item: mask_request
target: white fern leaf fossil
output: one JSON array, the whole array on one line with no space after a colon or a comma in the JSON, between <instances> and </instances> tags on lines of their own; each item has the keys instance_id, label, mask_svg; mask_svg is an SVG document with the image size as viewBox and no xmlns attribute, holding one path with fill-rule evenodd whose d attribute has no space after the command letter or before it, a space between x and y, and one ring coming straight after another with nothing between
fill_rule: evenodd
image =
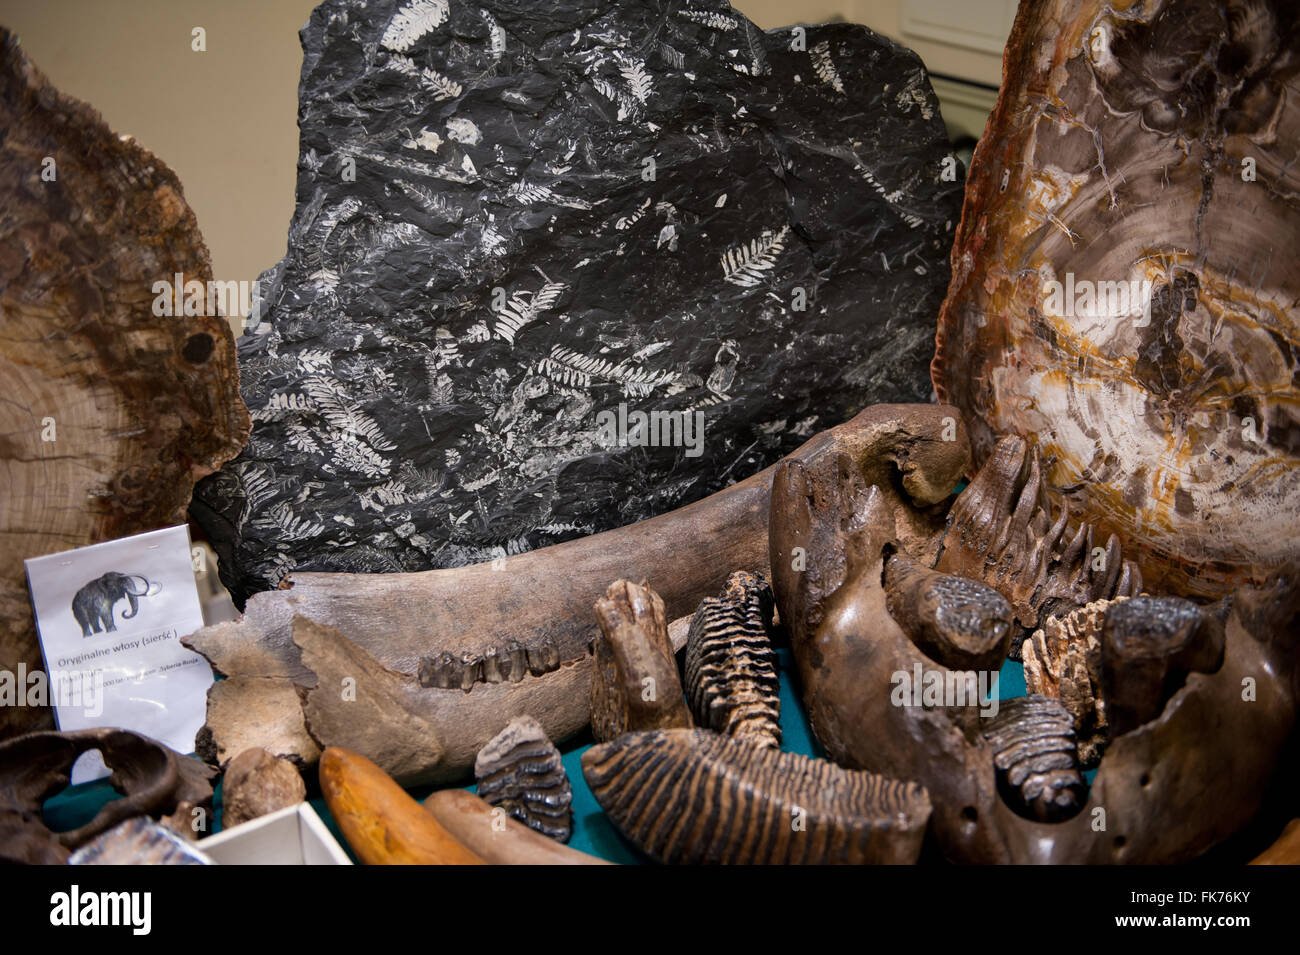
<instances>
[{"instance_id":1,"label":"white fern leaf fossil","mask_svg":"<svg viewBox=\"0 0 1300 955\"><path fill-rule=\"evenodd\" d=\"M480 14L488 28L489 49L495 59L499 59L506 49L506 32L488 9L480 8Z\"/></svg>"},{"instance_id":2,"label":"white fern leaf fossil","mask_svg":"<svg viewBox=\"0 0 1300 955\"><path fill-rule=\"evenodd\" d=\"M653 371L624 362L617 364L596 356L587 356L559 345L553 347L549 356L538 363L536 372L564 387L589 388L593 379L600 380L621 385L630 396L646 397L657 387L671 383L678 377L671 371Z\"/></svg>"},{"instance_id":3,"label":"white fern leaf fossil","mask_svg":"<svg viewBox=\"0 0 1300 955\"><path fill-rule=\"evenodd\" d=\"M449 12L449 0L413 0L396 13L386 29L381 42L386 49L402 52L409 50L420 38L434 30L446 20Z\"/></svg>"},{"instance_id":4,"label":"white fern leaf fossil","mask_svg":"<svg viewBox=\"0 0 1300 955\"><path fill-rule=\"evenodd\" d=\"M709 28L723 32L730 32L736 30L739 26L738 21L726 15L712 11L677 10L678 16Z\"/></svg>"},{"instance_id":5,"label":"white fern leaf fossil","mask_svg":"<svg viewBox=\"0 0 1300 955\"><path fill-rule=\"evenodd\" d=\"M764 231L758 238L729 250L720 257L725 281L742 287L751 288L761 284L765 278L765 273L772 269L784 248L789 226L783 226L778 232Z\"/></svg>"},{"instance_id":6,"label":"white fern leaf fossil","mask_svg":"<svg viewBox=\"0 0 1300 955\"><path fill-rule=\"evenodd\" d=\"M428 214L434 216L452 218L460 216L464 210L449 201L443 194L439 193L428 187L415 184L398 178L393 183L400 191L415 202L418 207Z\"/></svg>"},{"instance_id":7,"label":"white fern leaf fossil","mask_svg":"<svg viewBox=\"0 0 1300 955\"><path fill-rule=\"evenodd\" d=\"M625 230L636 224L646 213L650 208L652 201L648 196L630 217L620 217L617 221L615 225L616 230Z\"/></svg>"},{"instance_id":8,"label":"white fern leaf fossil","mask_svg":"<svg viewBox=\"0 0 1300 955\"><path fill-rule=\"evenodd\" d=\"M361 411L351 402L340 384L332 379L318 376L305 379L304 387L315 403L325 421L333 428L346 435L354 435L363 439L379 451L391 451L396 447L385 435L377 422Z\"/></svg>"},{"instance_id":9,"label":"white fern leaf fossil","mask_svg":"<svg viewBox=\"0 0 1300 955\"><path fill-rule=\"evenodd\" d=\"M461 96L463 89L460 83L431 68L420 69L409 57L395 54L388 59L388 66L410 77L417 79L421 85L431 93L436 102Z\"/></svg>"},{"instance_id":10,"label":"white fern leaf fossil","mask_svg":"<svg viewBox=\"0 0 1300 955\"><path fill-rule=\"evenodd\" d=\"M332 365L333 356L328 350L320 349L306 349L296 354L298 370L307 373L312 374L328 370Z\"/></svg>"},{"instance_id":11,"label":"white fern leaf fossil","mask_svg":"<svg viewBox=\"0 0 1300 955\"><path fill-rule=\"evenodd\" d=\"M333 461L340 466L367 477L377 478L386 477L391 469L391 460L380 455L372 448L354 434L331 429L326 433Z\"/></svg>"},{"instance_id":12,"label":"white fern leaf fossil","mask_svg":"<svg viewBox=\"0 0 1300 955\"><path fill-rule=\"evenodd\" d=\"M652 80L645 68L644 62L633 57L617 52L616 57L619 67L619 72L629 87L632 96L640 103L646 103L649 96L653 90Z\"/></svg>"},{"instance_id":13,"label":"white fern leaf fossil","mask_svg":"<svg viewBox=\"0 0 1300 955\"><path fill-rule=\"evenodd\" d=\"M547 280L543 275L544 283L536 292L519 292L514 294L496 314L496 318L492 332L512 345L516 336L523 327L535 320L543 312L551 309L567 288L564 284Z\"/></svg>"},{"instance_id":14,"label":"white fern leaf fossil","mask_svg":"<svg viewBox=\"0 0 1300 955\"><path fill-rule=\"evenodd\" d=\"M656 41L654 49L657 55L668 65L676 69L683 69L686 64L686 58L685 54L668 44L662 41Z\"/></svg>"},{"instance_id":15,"label":"white fern leaf fossil","mask_svg":"<svg viewBox=\"0 0 1300 955\"><path fill-rule=\"evenodd\" d=\"M260 528L277 531L281 540L290 541L303 540L318 536L325 530L324 525L318 522L298 517L286 502L279 502L269 508L252 521L253 525Z\"/></svg>"},{"instance_id":16,"label":"white fern leaf fossil","mask_svg":"<svg viewBox=\"0 0 1300 955\"><path fill-rule=\"evenodd\" d=\"M300 452L317 454L321 453L321 448L312 435L304 426L296 421L291 421L286 426L286 440L290 447Z\"/></svg>"},{"instance_id":17,"label":"white fern leaf fossil","mask_svg":"<svg viewBox=\"0 0 1300 955\"><path fill-rule=\"evenodd\" d=\"M312 413L316 410L307 397L299 393L276 393L271 396L263 407L252 411L251 416L254 420L263 421L277 419L283 417L306 413Z\"/></svg>"},{"instance_id":18,"label":"white fern leaf fossil","mask_svg":"<svg viewBox=\"0 0 1300 955\"><path fill-rule=\"evenodd\" d=\"M837 71L830 55L830 46L829 41L822 41L811 48L809 52L814 70L820 80L830 86L837 92L841 94L845 93L843 82Z\"/></svg>"}]
</instances>

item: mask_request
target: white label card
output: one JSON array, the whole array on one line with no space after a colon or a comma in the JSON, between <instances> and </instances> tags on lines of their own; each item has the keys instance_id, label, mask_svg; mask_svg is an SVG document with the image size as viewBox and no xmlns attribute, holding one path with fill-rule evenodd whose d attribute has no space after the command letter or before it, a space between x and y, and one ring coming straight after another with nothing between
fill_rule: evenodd
<instances>
[{"instance_id":1,"label":"white label card","mask_svg":"<svg viewBox=\"0 0 1300 955\"><path fill-rule=\"evenodd\" d=\"M206 693L214 678L205 659L182 646L178 640L204 626L192 563L188 528L181 525L25 561L46 671L48 694L60 730L117 726L147 735L183 754L193 753L195 735L205 721ZM76 784L108 775L101 756L91 751L74 765L71 781Z\"/></svg>"}]
</instances>

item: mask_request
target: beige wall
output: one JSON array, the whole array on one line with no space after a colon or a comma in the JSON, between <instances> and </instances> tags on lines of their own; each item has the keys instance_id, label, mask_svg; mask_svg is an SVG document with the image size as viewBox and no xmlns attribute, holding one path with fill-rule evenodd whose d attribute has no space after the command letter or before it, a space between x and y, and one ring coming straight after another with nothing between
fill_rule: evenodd
<instances>
[{"instance_id":1,"label":"beige wall","mask_svg":"<svg viewBox=\"0 0 1300 955\"><path fill-rule=\"evenodd\" d=\"M288 221L293 210L297 152L296 95L302 56L296 31L304 23L317 0L0 0L0 23L17 33L32 60L60 89L95 106L114 130L132 135L177 172L211 252L215 277L224 280L252 279L284 255ZM901 0L742 0L734 4L766 29L796 22L814 23L839 16L896 37L901 36ZM971 71L997 79L997 58L948 49L930 67L940 72ZM206 52L191 51L192 28L206 29ZM937 56L912 43L928 61Z\"/></svg>"},{"instance_id":2,"label":"beige wall","mask_svg":"<svg viewBox=\"0 0 1300 955\"><path fill-rule=\"evenodd\" d=\"M284 254L288 221L293 210L298 139L296 116L301 53L297 32L315 5L314 0L0 0L0 24L17 33L30 58L60 89L96 107L114 131L130 134L177 172L212 255L215 277L225 280L252 279ZM191 30L198 25L206 30L206 53L191 51Z\"/></svg>"}]
</instances>

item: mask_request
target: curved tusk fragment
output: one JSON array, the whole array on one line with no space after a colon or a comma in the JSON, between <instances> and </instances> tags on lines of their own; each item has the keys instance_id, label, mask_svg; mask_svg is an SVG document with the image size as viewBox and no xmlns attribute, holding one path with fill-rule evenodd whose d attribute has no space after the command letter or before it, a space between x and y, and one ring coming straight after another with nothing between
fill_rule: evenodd
<instances>
[{"instance_id":1,"label":"curved tusk fragment","mask_svg":"<svg viewBox=\"0 0 1300 955\"><path fill-rule=\"evenodd\" d=\"M489 864L510 865L608 865L612 863L565 846L531 829L498 810L473 793L459 789L447 789L435 793L425 801L424 808L454 837Z\"/></svg>"},{"instance_id":2,"label":"curved tusk fragment","mask_svg":"<svg viewBox=\"0 0 1300 955\"><path fill-rule=\"evenodd\" d=\"M363 756L339 747L328 747L321 756L319 771L320 784L329 810L353 850L364 863L372 865L468 865L485 864L483 860L449 833L390 777Z\"/></svg>"}]
</instances>

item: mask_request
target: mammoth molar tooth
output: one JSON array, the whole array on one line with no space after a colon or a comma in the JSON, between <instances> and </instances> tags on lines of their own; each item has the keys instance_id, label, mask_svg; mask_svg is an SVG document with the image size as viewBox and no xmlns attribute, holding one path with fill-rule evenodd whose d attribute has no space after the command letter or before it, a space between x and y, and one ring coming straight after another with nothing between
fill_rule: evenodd
<instances>
[{"instance_id":1,"label":"mammoth molar tooth","mask_svg":"<svg viewBox=\"0 0 1300 955\"><path fill-rule=\"evenodd\" d=\"M599 631L593 643L593 663L589 695L590 726L596 741L610 740L630 730L688 728L693 724L682 690L663 600L645 581L638 585L623 578L612 583L594 606Z\"/></svg>"},{"instance_id":2,"label":"mammoth molar tooth","mask_svg":"<svg viewBox=\"0 0 1300 955\"><path fill-rule=\"evenodd\" d=\"M1101 676L1101 632L1107 610L1127 597L1113 599L1095 601L1061 616L1050 617L1025 643L1023 649L1024 675L1028 694L1059 699L1071 715L1076 736L1081 768L1094 768L1100 761L1110 737Z\"/></svg>"},{"instance_id":3,"label":"mammoth molar tooth","mask_svg":"<svg viewBox=\"0 0 1300 955\"><path fill-rule=\"evenodd\" d=\"M1226 603L1209 610L1183 598L1139 596L1107 607L1102 627L1100 652L1102 684L1112 736L1119 736L1159 716L1170 697L1180 688L1189 672L1213 673L1222 665L1225 649L1225 631L1220 615L1226 613Z\"/></svg>"},{"instance_id":4,"label":"mammoth molar tooth","mask_svg":"<svg viewBox=\"0 0 1300 955\"><path fill-rule=\"evenodd\" d=\"M534 717L516 717L502 731L480 750L475 761L475 774L479 796L492 806L504 809L509 816L535 830L560 842L567 842L572 832L571 788L558 751Z\"/></svg>"},{"instance_id":5,"label":"mammoth molar tooth","mask_svg":"<svg viewBox=\"0 0 1300 955\"><path fill-rule=\"evenodd\" d=\"M705 598L692 620L686 645L686 691L696 722L728 736L751 738L762 745L778 748L782 739L779 721L779 684L776 655L769 636L773 602L770 588L764 577L742 571L731 574L721 598Z\"/></svg>"},{"instance_id":6,"label":"mammoth molar tooth","mask_svg":"<svg viewBox=\"0 0 1300 955\"><path fill-rule=\"evenodd\" d=\"M726 737L705 729L673 729L630 733L587 750L582 759L584 776L603 810L626 837L657 861L675 864L815 864L914 863L932 810L925 788L792 753L783 753L753 739Z\"/></svg>"},{"instance_id":7,"label":"mammoth molar tooth","mask_svg":"<svg viewBox=\"0 0 1300 955\"><path fill-rule=\"evenodd\" d=\"M1012 606L1016 623L1008 655L1019 661L1024 640L1050 616L1063 614L1096 600L1136 595L1142 588L1142 575L1132 561L1123 559L1118 537L1108 536L1105 547L1094 546L1094 526L1083 521L1070 532L1065 507L1053 521L1050 504L1045 502L1038 451L1014 434L1001 438L988 459L952 506L935 570L980 580L1000 592Z\"/></svg>"},{"instance_id":8,"label":"mammoth molar tooth","mask_svg":"<svg viewBox=\"0 0 1300 955\"><path fill-rule=\"evenodd\" d=\"M1028 696L1002 702L1000 711L984 734L993 751L993 759L999 790L1008 806L1025 818L1047 823L1063 821L1077 814L1087 799L1088 786L1080 770L1072 718L1060 701L1038 696Z\"/></svg>"},{"instance_id":9,"label":"mammoth molar tooth","mask_svg":"<svg viewBox=\"0 0 1300 955\"><path fill-rule=\"evenodd\" d=\"M539 676L560 668L560 655L557 647L552 641L546 641L534 648L526 648L515 640L510 640L503 647L489 646L480 654L467 651L458 657L448 651L420 658L417 675L420 685L427 688L460 689L468 692L476 683L497 684L505 682L518 683L529 673Z\"/></svg>"},{"instance_id":10,"label":"mammoth molar tooth","mask_svg":"<svg viewBox=\"0 0 1300 955\"><path fill-rule=\"evenodd\" d=\"M1012 610L1008 602L993 588L977 580L933 571L918 564L904 551L890 546L894 553L886 560L883 580L887 610L914 645L933 660L955 670L998 670L1007 654L1013 630Z\"/></svg>"}]
</instances>

